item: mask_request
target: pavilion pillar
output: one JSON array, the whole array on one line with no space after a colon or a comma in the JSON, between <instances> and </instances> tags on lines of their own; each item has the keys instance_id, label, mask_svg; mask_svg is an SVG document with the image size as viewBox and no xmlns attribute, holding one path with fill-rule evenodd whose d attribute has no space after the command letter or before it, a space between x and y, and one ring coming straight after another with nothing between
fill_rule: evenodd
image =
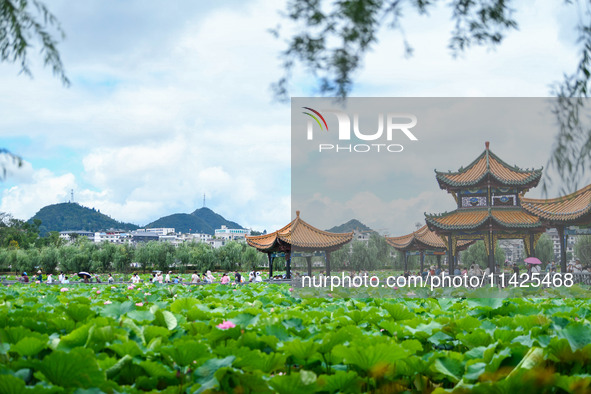
<instances>
[{"instance_id":1,"label":"pavilion pillar","mask_svg":"<svg viewBox=\"0 0 591 394\"><path fill-rule=\"evenodd\" d=\"M402 254L403 252L404 260L404 271L407 272L408 270L408 260L407 251L403 251Z\"/></svg>"},{"instance_id":2,"label":"pavilion pillar","mask_svg":"<svg viewBox=\"0 0 591 394\"><path fill-rule=\"evenodd\" d=\"M307 266L307 270L308 276L312 277L312 258L311 256L307 256L306 258Z\"/></svg>"},{"instance_id":3,"label":"pavilion pillar","mask_svg":"<svg viewBox=\"0 0 591 394\"><path fill-rule=\"evenodd\" d=\"M330 252L328 251L325 252L326 270L326 276L329 277L330 277Z\"/></svg>"},{"instance_id":4,"label":"pavilion pillar","mask_svg":"<svg viewBox=\"0 0 591 394\"><path fill-rule=\"evenodd\" d=\"M272 253L268 253L269 269L269 278L272 279L273 275L273 258Z\"/></svg>"},{"instance_id":5,"label":"pavilion pillar","mask_svg":"<svg viewBox=\"0 0 591 394\"><path fill-rule=\"evenodd\" d=\"M529 256L527 257L535 257L534 237L534 236L533 232L532 234L531 232L529 235Z\"/></svg>"},{"instance_id":6,"label":"pavilion pillar","mask_svg":"<svg viewBox=\"0 0 591 394\"><path fill-rule=\"evenodd\" d=\"M437 266L440 270L441 268L441 255L437 255Z\"/></svg>"},{"instance_id":7,"label":"pavilion pillar","mask_svg":"<svg viewBox=\"0 0 591 394\"><path fill-rule=\"evenodd\" d=\"M291 279L291 252L289 251L285 253L286 265L286 279Z\"/></svg>"},{"instance_id":8,"label":"pavilion pillar","mask_svg":"<svg viewBox=\"0 0 591 394\"><path fill-rule=\"evenodd\" d=\"M421 273L423 272L424 268L424 252L422 249L420 252L420 269Z\"/></svg>"},{"instance_id":9,"label":"pavilion pillar","mask_svg":"<svg viewBox=\"0 0 591 394\"><path fill-rule=\"evenodd\" d=\"M561 226L557 228L559 236L560 246L560 254L561 258L560 262L561 272L563 273L567 272L567 257L566 253L567 253L566 249L567 239L566 240L567 235L565 235L565 226Z\"/></svg>"},{"instance_id":10,"label":"pavilion pillar","mask_svg":"<svg viewBox=\"0 0 591 394\"><path fill-rule=\"evenodd\" d=\"M454 273L454 266L453 245L452 236L450 233L448 236L448 246L447 255L449 270L449 275L453 275Z\"/></svg>"},{"instance_id":11,"label":"pavilion pillar","mask_svg":"<svg viewBox=\"0 0 591 394\"><path fill-rule=\"evenodd\" d=\"M495 249L493 233L491 230L488 235L489 239L488 246L488 264L491 275L495 273L495 266L494 249Z\"/></svg>"}]
</instances>

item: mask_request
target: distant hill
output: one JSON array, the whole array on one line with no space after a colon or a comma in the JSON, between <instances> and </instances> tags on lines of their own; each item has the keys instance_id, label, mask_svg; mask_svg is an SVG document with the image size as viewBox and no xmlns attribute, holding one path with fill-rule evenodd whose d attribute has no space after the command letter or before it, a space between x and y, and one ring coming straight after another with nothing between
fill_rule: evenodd
<instances>
[{"instance_id":1,"label":"distant hill","mask_svg":"<svg viewBox=\"0 0 591 394\"><path fill-rule=\"evenodd\" d=\"M356 230L364 232L376 232L356 219L353 219L345 223L327 230L325 230L329 232L340 233L345 233L350 232Z\"/></svg>"},{"instance_id":2,"label":"distant hill","mask_svg":"<svg viewBox=\"0 0 591 394\"><path fill-rule=\"evenodd\" d=\"M90 231L98 231L110 229L134 230L139 227L135 224L119 222L96 210L82 206L76 203L61 203L44 207L35 214L28 222L32 222L36 219L41 219L40 234L44 235L51 231L81 230Z\"/></svg>"},{"instance_id":3,"label":"distant hill","mask_svg":"<svg viewBox=\"0 0 591 394\"><path fill-rule=\"evenodd\" d=\"M176 232L181 232L186 233L191 232L195 233L196 232L214 235L215 229L219 229L222 225L226 225L229 228L240 229L244 228L235 222L227 220L225 218L208 208L204 207L196 210L192 213L188 214L184 213L179 213L163 217L145 226L147 228L169 227L174 228Z\"/></svg>"}]
</instances>

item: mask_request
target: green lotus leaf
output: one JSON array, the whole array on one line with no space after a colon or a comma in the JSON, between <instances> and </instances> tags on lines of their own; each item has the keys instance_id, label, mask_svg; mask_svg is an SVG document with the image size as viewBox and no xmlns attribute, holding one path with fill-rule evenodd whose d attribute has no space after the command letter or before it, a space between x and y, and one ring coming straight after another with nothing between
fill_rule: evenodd
<instances>
[{"instance_id":1,"label":"green lotus leaf","mask_svg":"<svg viewBox=\"0 0 591 394\"><path fill-rule=\"evenodd\" d=\"M106 379L105 372L100 370L95 358L94 352L86 349L78 348L67 353L60 351L55 351L46 357L39 363L38 368L43 374L48 381L56 385L68 388L73 387L80 387L84 388L99 387L104 383Z\"/></svg>"},{"instance_id":2,"label":"green lotus leaf","mask_svg":"<svg viewBox=\"0 0 591 394\"><path fill-rule=\"evenodd\" d=\"M95 312L87 305L80 304L70 303L66 310L66 314L76 322L82 322L91 316L95 316Z\"/></svg>"},{"instance_id":3,"label":"green lotus leaf","mask_svg":"<svg viewBox=\"0 0 591 394\"><path fill-rule=\"evenodd\" d=\"M28 357L36 355L40 352L47 347L47 340L44 341L34 337L30 337L28 338L24 338L16 344L11 347L11 351L18 353L21 356L26 356Z\"/></svg>"},{"instance_id":4,"label":"green lotus leaf","mask_svg":"<svg viewBox=\"0 0 591 394\"><path fill-rule=\"evenodd\" d=\"M177 327L178 323L177 319L170 311L158 309L154 314L155 318L155 322L160 326L168 328L169 330L173 330Z\"/></svg>"},{"instance_id":5,"label":"green lotus leaf","mask_svg":"<svg viewBox=\"0 0 591 394\"><path fill-rule=\"evenodd\" d=\"M305 374L303 378L300 372L295 372L288 375L277 375L269 380L269 385L278 392L288 394L312 393L316 391L317 387L317 380L310 383L309 375Z\"/></svg>"},{"instance_id":6,"label":"green lotus leaf","mask_svg":"<svg viewBox=\"0 0 591 394\"><path fill-rule=\"evenodd\" d=\"M0 392L4 394L21 394L27 392L25 382L21 379L15 376L4 374L0 375Z\"/></svg>"},{"instance_id":7,"label":"green lotus leaf","mask_svg":"<svg viewBox=\"0 0 591 394\"><path fill-rule=\"evenodd\" d=\"M587 324L581 323L572 323L565 328L557 333L558 337L566 339L569 343L573 351L579 350L590 344L591 344L591 326Z\"/></svg>"},{"instance_id":8,"label":"green lotus leaf","mask_svg":"<svg viewBox=\"0 0 591 394\"><path fill-rule=\"evenodd\" d=\"M451 381L455 383L459 381L462 377L464 371L464 367L462 362L456 359L452 358L437 358L433 364L433 369L447 377Z\"/></svg>"}]
</instances>

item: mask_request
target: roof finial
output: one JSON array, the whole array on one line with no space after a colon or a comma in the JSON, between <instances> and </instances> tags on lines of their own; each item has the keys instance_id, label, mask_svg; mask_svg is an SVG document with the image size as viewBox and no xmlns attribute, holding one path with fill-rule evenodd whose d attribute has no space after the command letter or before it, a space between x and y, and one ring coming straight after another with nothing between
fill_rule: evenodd
<instances>
[{"instance_id":1,"label":"roof finial","mask_svg":"<svg viewBox=\"0 0 591 394\"><path fill-rule=\"evenodd\" d=\"M490 143L491 142L487 141L485 143L486 150L489 150Z\"/></svg>"},{"instance_id":2,"label":"roof finial","mask_svg":"<svg viewBox=\"0 0 591 394\"><path fill-rule=\"evenodd\" d=\"M296 216L299 217L300 215L300 211L298 210L296 210Z\"/></svg>"}]
</instances>

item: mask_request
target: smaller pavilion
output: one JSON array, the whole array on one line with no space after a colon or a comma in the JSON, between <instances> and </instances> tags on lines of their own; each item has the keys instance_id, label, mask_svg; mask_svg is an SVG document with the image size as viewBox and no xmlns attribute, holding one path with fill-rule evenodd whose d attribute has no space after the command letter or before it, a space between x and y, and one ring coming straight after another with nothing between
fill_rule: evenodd
<instances>
[{"instance_id":1,"label":"smaller pavilion","mask_svg":"<svg viewBox=\"0 0 591 394\"><path fill-rule=\"evenodd\" d=\"M434 232L429 229L426 224L417 230L407 235L396 237L385 237L388 244L404 254L404 270L408 271L408 254L412 252L418 252L420 256L420 268L422 273L424 267L424 258L426 254L432 254L437 256L437 262L438 268L441 268L441 256L445 255L447 248L443 239ZM464 250L476 241L458 241L457 250Z\"/></svg>"},{"instance_id":2,"label":"smaller pavilion","mask_svg":"<svg viewBox=\"0 0 591 394\"><path fill-rule=\"evenodd\" d=\"M545 226L549 228L556 228L558 232L560 240L561 262L561 268L562 272L566 272L566 245L565 230L570 226L581 225L585 226L591 224L591 184L577 191L562 197L550 199L536 199L521 197L521 203L524 210L538 217Z\"/></svg>"},{"instance_id":3,"label":"smaller pavilion","mask_svg":"<svg viewBox=\"0 0 591 394\"><path fill-rule=\"evenodd\" d=\"M270 279L273 275L273 259L275 254L282 253L285 255L286 263L287 279L291 279L291 258L294 253L301 254L306 258L308 271L308 275L312 276L312 253L317 252L324 252L326 263L326 275L330 277L330 253L338 249L352 240L353 232L347 233L333 233L321 230L309 224L300 218L300 211L296 211L296 218L291 222L282 228L274 232L268 234L257 236L247 236L246 241L249 245L268 255L269 265L269 273Z\"/></svg>"}]
</instances>

